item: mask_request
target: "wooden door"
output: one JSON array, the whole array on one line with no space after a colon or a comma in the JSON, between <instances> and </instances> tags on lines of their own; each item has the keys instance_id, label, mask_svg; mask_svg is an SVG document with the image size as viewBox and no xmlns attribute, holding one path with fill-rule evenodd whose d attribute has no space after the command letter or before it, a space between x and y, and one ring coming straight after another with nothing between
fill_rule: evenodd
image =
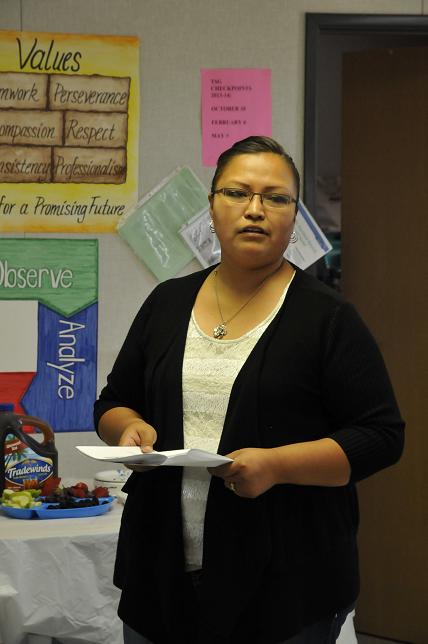
<instances>
[{"instance_id":1,"label":"wooden door","mask_svg":"<svg viewBox=\"0 0 428 644\"><path fill-rule=\"evenodd\" d=\"M428 48L409 48L350 53L344 55L343 80L343 162L342 261L344 294L355 304L377 339L383 353L403 416L407 422L405 454L399 464L359 484L361 516L360 545L362 589L357 608L356 626L359 631L416 644L428 644L428 121Z\"/></svg>"}]
</instances>

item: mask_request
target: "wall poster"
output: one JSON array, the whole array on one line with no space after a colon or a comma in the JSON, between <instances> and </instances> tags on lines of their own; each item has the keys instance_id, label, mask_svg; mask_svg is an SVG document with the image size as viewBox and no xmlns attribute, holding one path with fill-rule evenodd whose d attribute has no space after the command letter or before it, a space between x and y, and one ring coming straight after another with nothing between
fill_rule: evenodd
<instances>
[{"instance_id":1,"label":"wall poster","mask_svg":"<svg viewBox=\"0 0 428 644\"><path fill-rule=\"evenodd\" d=\"M114 232L120 216L136 203L138 192L139 61L139 41L137 37L79 35L0 31L0 232Z\"/></svg>"},{"instance_id":2,"label":"wall poster","mask_svg":"<svg viewBox=\"0 0 428 644\"><path fill-rule=\"evenodd\" d=\"M271 69L243 68L201 69L202 129L202 158L204 166L215 166L219 155L237 141L252 135L272 135Z\"/></svg>"},{"instance_id":3,"label":"wall poster","mask_svg":"<svg viewBox=\"0 0 428 644\"><path fill-rule=\"evenodd\" d=\"M2 238L0 245L0 401L14 403L16 412L39 417L49 423L55 431L77 431L93 429L92 411L96 393L98 294L98 240L20 238Z\"/></svg>"},{"instance_id":4,"label":"wall poster","mask_svg":"<svg viewBox=\"0 0 428 644\"><path fill-rule=\"evenodd\" d=\"M194 254L180 234L180 229L207 205L207 189L192 170L187 166L177 168L138 201L137 205L120 220L117 229L119 236L129 245L140 260L149 268L159 281L173 277L193 259Z\"/></svg>"}]
</instances>

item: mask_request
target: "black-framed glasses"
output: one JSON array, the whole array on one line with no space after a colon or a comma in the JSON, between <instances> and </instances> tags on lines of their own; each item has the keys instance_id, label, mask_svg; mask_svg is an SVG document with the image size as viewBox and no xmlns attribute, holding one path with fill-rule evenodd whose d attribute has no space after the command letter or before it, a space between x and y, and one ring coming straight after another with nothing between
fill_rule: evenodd
<instances>
[{"instance_id":1,"label":"black-framed glasses","mask_svg":"<svg viewBox=\"0 0 428 644\"><path fill-rule=\"evenodd\" d=\"M222 187L213 191L213 195L220 193L224 196L225 200L231 204L240 205L249 204L255 195L259 195L262 205L265 207L275 209L284 209L292 203L297 203L296 199L287 194L273 193L266 193L254 192L247 190L235 188Z\"/></svg>"}]
</instances>

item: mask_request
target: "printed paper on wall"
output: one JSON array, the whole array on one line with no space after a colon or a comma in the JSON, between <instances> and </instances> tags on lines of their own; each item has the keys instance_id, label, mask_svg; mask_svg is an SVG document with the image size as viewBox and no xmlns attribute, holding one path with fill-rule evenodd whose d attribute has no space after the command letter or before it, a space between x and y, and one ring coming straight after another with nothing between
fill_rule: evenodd
<instances>
[{"instance_id":1,"label":"printed paper on wall","mask_svg":"<svg viewBox=\"0 0 428 644\"><path fill-rule=\"evenodd\" d=\"M284 257L289 260L303 270L306 269L324 256L332 249L332 245L322 231L315 220L312 216L303 202L299 200L294 229L296 234L296 242L288 245Z\"/></svg>"},{"instance_id":2,"label":"printed paper on wall","mask_svg":"<svg viewBox=\"0 0 428 644\"><path fill-rule=\"evenodd\" d=\"M192 251L194 255L204 268L220 262L220 245L216 234L211 232L210 227L211 215L210 217L209 207L206 207L181 228L180 233L184 240Z\"/></svg>"},{"instance_id":3,"label":"printed paper on wall","mask_svg":"<svg viewBox=\"0 0 428 644\"><path fill-rule=\"evenodd\" d=\"M201 69L202 111L202 157L204 166L215 166L219 155L237 141L252 135L262 135L271 136L272 128L271 69L259 69L244 68L240 69Z\"/></svg>"},{"instance_id":4,"label":"printed paper on wall","mask_svg":"<svg viewBox=\"0 0 428 644\"><path fill-rule=\"evenodd\" d=\"M94 36L2 31L0 35L0 231L13 232L113 232L121 215L135 204L138 192L139 42L135 37Z\"/></svg>"},{"instance_id":5,"label":"printed paper on wall","mask_svg":"<svg viewBox=\"0 0 428 644\"><path fill-rule=\"evenodd\" d=\"M299 199L298 210L296 217L294 229L295 233L295 242L289 244L284 254L285 258L303 270L306 269L327 254L332 248L331 244L307 209L303 202ZM221 249L217 236L211 232L209 225L210 221L209 209L205 208L180 229L180 233L197 259L204 268L219 263L221 259Z\"/></svg>"},{"instance_id":6,"label":"printed paper on wall","mask_svg":"<svg viewBox=\"0 0 428 644\"><path fill-rule=\"evenodd\" d=\"M180 236L180 229L207 205L207 190L190 168L184 167L177 169L140 200L135 208L119 221L118 232L121 238L128 243L140 260L144 262L160 282L173 277L191 261L194 255L189 247Z\"/></svg>"}]
</instances>

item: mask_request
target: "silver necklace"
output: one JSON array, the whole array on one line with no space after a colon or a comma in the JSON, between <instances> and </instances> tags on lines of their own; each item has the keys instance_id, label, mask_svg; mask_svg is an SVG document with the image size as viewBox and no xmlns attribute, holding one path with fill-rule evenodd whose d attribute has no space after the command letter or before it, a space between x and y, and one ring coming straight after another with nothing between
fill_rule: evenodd
<instances>
[{"instance_id":1,"label":"silver necklace","mask_svg":"<svg viewBox=\"0 0 428 644\"><path fill-rule=\"evenodd\" d=\"M273 271L266 276L255 290L251 296L228 320L224 320L220 305L218 294L217 284L217 280L218 268L214 272L214 287L216 298L217 305L221 320L221 323L213 329L213 337L216 339L222 339L227 333L227 326L253 299L257 294L267 279L274 275L282 267L283 263L283 262Z\"/></svg>"}]
</instances>

